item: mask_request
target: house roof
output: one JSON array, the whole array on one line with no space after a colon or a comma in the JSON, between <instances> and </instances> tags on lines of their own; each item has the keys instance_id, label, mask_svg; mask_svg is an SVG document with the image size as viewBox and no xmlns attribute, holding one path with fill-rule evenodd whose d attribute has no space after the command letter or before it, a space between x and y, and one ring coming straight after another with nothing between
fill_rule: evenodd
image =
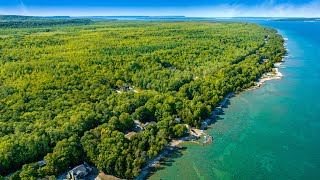
<instances>
[{"instance_id":1,"label":"house roof","mask_svg":"<svg viewBox=\"0 0 320 180\"><path fill-rule=\"evenodd\" d=\"M46 165L46 161L44 160L40 161L39 160L38 165L41 167Z\"/></svg>"},{"instance_id":2,"label":"house roof","mask_svg":"<svg viewBox=\"0 0 320 180\"><path fill-rule=\"evenodd\" d=\"M68 172L75 175L76 176L80 175L84 175L85 176L88 172L87 173L87 168L82 164L74 168L70 171Z\"/></svg>"}]
</instances>

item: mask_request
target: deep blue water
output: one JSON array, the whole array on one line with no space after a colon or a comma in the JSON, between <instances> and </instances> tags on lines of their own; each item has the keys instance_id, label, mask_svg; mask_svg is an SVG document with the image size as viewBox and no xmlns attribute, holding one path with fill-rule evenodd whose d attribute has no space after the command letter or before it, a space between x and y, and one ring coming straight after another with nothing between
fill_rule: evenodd
<instances>
[{"instance_id":1,"label":"deep blue water","mask_svg":"<svg viewBox=\"0 0 320 180\"><path fill-rule=\"evenodd\" d=\"M284 68L279 69L286 76L280 80L269 81L260 88L256 90L245 92L231 99L229 107L224 110L224 115L220 115L220 120L211 126L206 132L215 137L214 143L206 146L200 146L196 144L185 144L187 149L181 152L182 156L172 158L167 161L167 166L153 174L149 179L291 179L320 179L320 22L282 22L246 19L245 21L255 22L265 26L276 28L283 37L288 38L286 45L288 52L288 56L283 64ZM235 21L242 21L240 18Z\"/></svg>"}]
</instances>

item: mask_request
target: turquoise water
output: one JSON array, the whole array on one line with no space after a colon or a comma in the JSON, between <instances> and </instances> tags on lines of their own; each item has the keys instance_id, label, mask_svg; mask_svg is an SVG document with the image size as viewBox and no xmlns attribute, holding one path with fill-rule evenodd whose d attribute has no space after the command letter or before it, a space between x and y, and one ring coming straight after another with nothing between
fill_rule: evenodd
<instances>
[{"instance_id":1,"label":"turquoise water","mask_svg":"<svg viewBox=\"0 0 320 180\"><path fill-rule=\"evenodd\" d=\"M206 131L215 138L213 144L202 146L195 144L185 144L187 149L177 154L166 162L166 166L155 172L149 179L275 179L320 179L320 62L320 23L304 22L283 22L261 21L257 23L276 28L284 37L288 38L287 45L289 57L285 59L284 68L279 70L284 74L285 79L269 81L259 89L242 93L231 99L229 107L224 109L224 115L220 116L219 120Z\"/></svg>"}]
</instances>

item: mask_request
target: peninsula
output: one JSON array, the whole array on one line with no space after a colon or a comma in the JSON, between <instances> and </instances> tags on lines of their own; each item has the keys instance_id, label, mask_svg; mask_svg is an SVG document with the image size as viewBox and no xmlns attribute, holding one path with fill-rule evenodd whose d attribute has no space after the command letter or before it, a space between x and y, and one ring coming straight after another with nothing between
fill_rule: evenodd
<instances>
[{"instance_id":1,"label":"peninsula","mask_svg":"<svg viewBox=\"0 0 320 180\"><path fill-rule=\"evenodd\" d=\"M0 173L0 177L27 179L56 177L76 167L96 167L99 171L121 178L137 178L149 161L160 156L162 151L175 141L198 133L193 129L200 129L224 99L230 93L244 90L256 85L257 81L265 74L272 71L275 63L280 62L286 51L283 45L284 40L274 29L251 23L204 21L110 21L56 17L47 18L39 17L11 17L0 17Z\"/></svg>"}]
</instances>

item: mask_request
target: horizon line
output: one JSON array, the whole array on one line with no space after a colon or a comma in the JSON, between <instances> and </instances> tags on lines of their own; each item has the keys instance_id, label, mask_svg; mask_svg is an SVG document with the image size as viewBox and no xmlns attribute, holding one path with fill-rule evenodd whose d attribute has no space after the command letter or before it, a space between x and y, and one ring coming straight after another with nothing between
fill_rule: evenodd
<instances>
[{"instance_id":1,"label":"horizon line","mask_svg":"<svg viewBox=\"0 0 320 180\"><path fill-rule=\"evenodd\" d=\"M273 16L194 16L176 15L28 15L10 14L0 14L0 16L11 16L30 17L171 17L190 18L320 18L320 16L309 17L305 16L277 16L279 17Z\"/></svg>"}]
</instances>

